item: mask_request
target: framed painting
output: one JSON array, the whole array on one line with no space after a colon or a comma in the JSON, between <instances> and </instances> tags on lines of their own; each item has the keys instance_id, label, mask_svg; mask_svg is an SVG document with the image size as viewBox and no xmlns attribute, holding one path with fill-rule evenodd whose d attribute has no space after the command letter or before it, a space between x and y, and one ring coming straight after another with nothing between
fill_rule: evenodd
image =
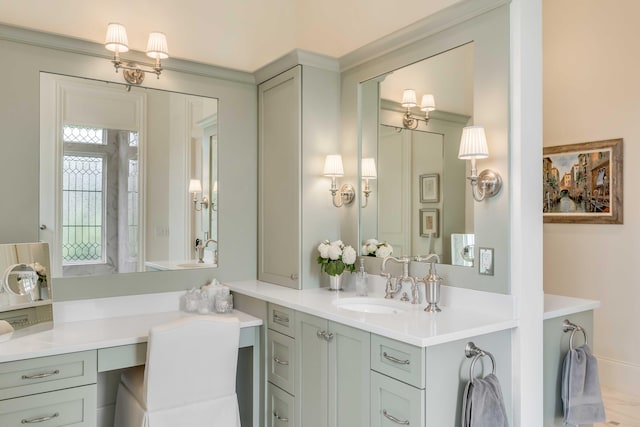
<instances>
[{"instance_id":1,"label":"framed painting","mask_svg":"<svg viewBox=\"0 0 640 427\"><path fill-rule=\"evenodd\" d=\"M618 139L607 140L543 148L543 217L545 223L574 223L623 224L623 139Z\"/></svg>"},{"instance_id":2,"label":"framed painting","mask_svg":"<svg viewBox=\"0 0 640 427\"><path fill-rule=\"evenodd\" d=\"M438 237L439 224L438 217L438 209L420 209L419 213L420 215L420 236L425 237Z\"/></svg>"},{"instance_id":3,"label":"framed painting","mask_svg":"<svg viewBox=\"0 0 640 427\"><path fill-rule=\"evenodd\" d=\"M420 203L426 203L439 202L440 191L439 190L439 174L424 174L419 176L420 184Z\"/></svg>"}]
</instances>

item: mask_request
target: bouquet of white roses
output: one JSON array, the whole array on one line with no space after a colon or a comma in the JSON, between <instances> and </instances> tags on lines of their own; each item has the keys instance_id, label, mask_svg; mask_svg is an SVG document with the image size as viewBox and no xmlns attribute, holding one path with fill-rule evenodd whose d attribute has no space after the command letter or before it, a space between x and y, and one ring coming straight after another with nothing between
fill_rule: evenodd
<instances>
[{"instance_id":1,"label":"bouquet of white roses","mask_svg":"<svg viewBox=\"0 0 640 427\"><path fill-rule=\"evenodd\" d=\"M383 258L391 255L393 250L392 246L386 242L379 242L375 239L369 239L362 245L362 254L366 256L373 256Z\"/></svg>"},{"instance_id":2,"label":"bouquet of white roses","mask_svg":"<svg viewBox=\"0 0 640 427\"><path fill-rule=\"evenodd\" d=\"M324 270L329 276L336 276L342 274L345 269L351 272L355 271L355 264L357 256L355 249L348 245L344 245L341 240L330 242L326 239L317 247L320 254L316 261L321 265L321 270Z\"/></svg>"}]
</instances>

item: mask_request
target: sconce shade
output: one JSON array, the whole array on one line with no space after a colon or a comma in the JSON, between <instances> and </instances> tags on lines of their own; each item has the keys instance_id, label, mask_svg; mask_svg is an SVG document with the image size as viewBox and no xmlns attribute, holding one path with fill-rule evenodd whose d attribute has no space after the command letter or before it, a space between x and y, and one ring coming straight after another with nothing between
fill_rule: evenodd
<instances>
[{"instance_id":1,"label":"sconce shade","mask_svg":"<svg viewBox=\"0 0 640 427\"><path fill-rule=\"evenodd\" d=\"M361 168L362 166L362 179L377 179L377 174L375 160L374 158L363 158Z\"/></svg>"},{"instance_id":2,"label":"sconce shade","mask_svg":"<svg viewBox=\"0 0 640 427\"><path fill-rule=\"evenodd\" d=\"M415 107L417 104L416 92L412 89L406 89L403 93L402 104L401 102L402 107L411 108L411 107Z\"/></svg>"},{"instance_id":3,"label":"sconce shade","mask_svg":"<svg viewBox=\"0 0 640 427\"><path fill-rule=\"evenodd\" d=\"M423 95L420 107L421 112L422 111L431 111L435 110L435 100L433 95L431 94L427 94Z\"/></svg>"},{"instance_id":4,"label":"sconce shade","mask_svg":"<svg viewBox=\"0 0 640 427\"><path fill-rule=\"evenodd\" d=\"M149 36L146 55L150 57L156 59L164 59L168 58L168 49L166 35L160 32L151 32Z\"/></svg>"},{"instance_id":5,"label":"sconce shade","mask_svg":"<svg viewBox=\"0 0 640 427\"><path fill-rule=\"evenodd\" d=\"M344 176L343 165L341 155L327 155L325 161L324 170L323 175L331 177L340 177Z\"/></svg>"},{"instance_id":6,"label":"sconce shade","mask_svg":"<svg viewBox=\"0 0 640 427\"><path fill-rule=\"evenodd\" d=\"M105 41L105 48L111 51L116 52L126 52L129 50L128 45L128 41L125 27L123 25L116 23L109 23L108 26Z\"/></svg>"},{"instance_id":7,"label":"sconce shade","mask_svg":"<svg viewBox=\"0 0 640 427\"><path fill-rule=\"evenodd\" d=\"M489 155L484 127L480 126L469 126L463 128L458 157L460 159L483 159L488 157Z\"/></svg>"},{"instance_id":8,"label":"sconce shade","mask_svg":"<svg viewBox=\"0 0 640 427\"><path fill-rule=\"evenodd\" d=\"M189 193L201 193L202 191L202 185L200 180L198 179L191 179L189 185Z\"/></svg>"}]
</instances>

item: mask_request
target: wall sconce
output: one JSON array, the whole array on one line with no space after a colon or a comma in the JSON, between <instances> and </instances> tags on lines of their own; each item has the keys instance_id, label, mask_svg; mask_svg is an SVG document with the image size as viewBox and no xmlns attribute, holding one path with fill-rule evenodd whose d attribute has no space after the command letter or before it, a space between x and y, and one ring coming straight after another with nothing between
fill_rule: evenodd
<instances>
[{"instance_id":1,"label":"wall sconce","mask_svg":"<svg viewBox=\"0 0 640 427\"><path fill-rule=\"evenodd\" d=\"M495 171L488 169L483 170L478 176L476 166L476 159L483 159L489 156L486 137L484 127L480 126L469 126L463 128L458 158L471 161L471 174L467 179L471 182L473 199L479 202L488 197L493 197L500 191L502 184L501 176Z\"/></svg>"},{"instance_id":2,"label":"wall sconce","mask_svg":"<svg viewBox=\"0 0 640 427\"><path fill-rule=\"evenodd\" d=\"M124 79L131 85L140 85L143 81L146 73L154 73L158 79L162 71L161 60L169 57L168 53L167 40L165 34L158 32L151 32L149 36L146 55L156 60L154 65L141 64L150 69L144 69L138 63L127 61L126 65L120 57L120 53L128 52L128 41L125 26L115 23L110 23L108 26L105 41L105 48L110 51L114 52L113 62L116 72L122 67Z\"/></svg>"},{"instance_id":3,"label":"wall sconce","mask_svg":"<svg viewBox=\"0 0 640 427\"><path fill-rule=\"evenodd\" d=\"M200 202L197 197L197 193L202 193L202 185L200 179L191 179L189 185L189 193L192 193L193 196L192 201L194 205L194 209L197 211L201 211L204 207L206 210L209 206L209 201L207 196L203 196Z\"/></svg>"},{"instance_id":4,"label":"wall sconce","mask_svg":"<svg viewBox=\"0 0 640 427\"><path fill-rule=\"evenodd\" d=\"M415 129L418 127L419 121L424 121L426 127L429 121L429 112L435 110L435 100L433 94L427 94L423 95L420 106L421 111L425 112L425 118L422 118L412 115L410 108L417 106L416 92L412 89L406 89L404 91L401 105L407 109L403 116L403 124L405 128L411 129Z\"/></svg>"},{"instance_id":5,"label":"wall sconce","mask_svg":"<svg viewBox=\"0 0 640 427\"><path fill-rule=\"evenodd\" d=\"M369 196L372 191L369 185L369 180L377 178L377 174L375 160L374 158L363 158L361 164L361 170L362 178L364 182L363 192L364 196L364 201L362 205L363 209L367 206Z\"/></svg>"},{"instance_id":6,"label":"wall sconce","mask_svg":"<svg viewBox=\"0 0 640 427\"><path fill-rule=\"evenodd\" d=\"M332 196L332 200L335 207L341 207L346 204L347 205L351 204L355 197L355 192L353 186L349 184L345 184L340 188L339 193L338 202L336 202L336 194L338 190L335 178L344 176L342 160L341 155L327 155L325 161L323 176L332 177L332 184L330 190Z\"/></svg>"}]
</instances>

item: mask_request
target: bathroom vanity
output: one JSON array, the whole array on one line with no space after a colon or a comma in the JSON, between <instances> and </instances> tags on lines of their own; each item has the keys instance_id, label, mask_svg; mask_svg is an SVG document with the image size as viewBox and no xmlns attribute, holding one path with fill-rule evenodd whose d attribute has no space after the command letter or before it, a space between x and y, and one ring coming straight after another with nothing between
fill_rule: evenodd
<instances>
[{"instance_id":1,"label":"bathroom vanity","mask_svg":"<svg viewBox=\"0 0 640 427\"><path fill-rule=\"evenodd\" d=\"M121 369L145 364L146 358L146 344L150 328L188 316L198 315L178 311L178 303L182 291L162 294L73 301L55 304L55 326L51 329L20 336L21 331L14 332L10 340L0 344L0 425L8 427L50 421L57 426L70 425L88 427L113 425L113 406L116 388L111 383L114 377L116 382ZM259 346L261 320L245 313L235 311L231 314L211 316L234 316L240 320L240 359L248 362L249 366L239 365L238 376L241 417L246 425L259 425L259 350L251 352L248 361L242 349Z\"/></svg>"},{"instance_id":2,"label":"bathroom vanity","mask_svg":"<svg viewBox=\"0 0 640 427\"><path fill-rule=\"evenodd\" d=\"M518 324L513 315L513 300L511 296L447 287L443 287L442 313L424 313L424 304L414 305L396 300L384 300L382 291L370 293L370 297L355 297L353 291L331 292L326 289L293 290L259 281L227 283L234 293L237 307L265 320L266 415L265 426L324 426L339 425L362 426L406 425L435 426L459 424L459 404L468 375L470 360L465 357L465 346L470 341L493 354L496 360L496 374L500 379L508 410L511 406L511 330ZM487 358L477 365L475 375L487 374L492 370Z\"/></svg>"}]
</instances>

